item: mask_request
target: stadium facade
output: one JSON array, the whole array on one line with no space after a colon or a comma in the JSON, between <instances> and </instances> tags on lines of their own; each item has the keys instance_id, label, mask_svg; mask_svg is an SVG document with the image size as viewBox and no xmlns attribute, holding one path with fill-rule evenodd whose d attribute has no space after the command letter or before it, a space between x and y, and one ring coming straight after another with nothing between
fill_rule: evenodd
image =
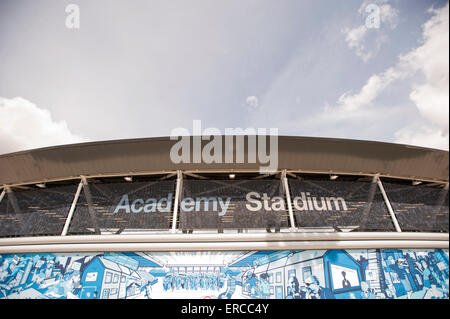
<instances>
[{"instance_id":1,"label":"stadium facade","mask_svg":"<svg viewBox=\"0 0 450 319\"><path fill-rule=\"evenodd\" d=\"M394 299L448 298L449 270L448 204L449 153L445 151L387 143L322 138L278 137L278 169L270 174L261 174L259 167L266 163L250 161L254 154L247 149L243 161L226 161L226 138L222 136L223 160L205 164L192 161L175 163L170 159L170 151L176 141L166 138L137 139L77 144L0 155L0 298L77 298L86 299L177 298L245 298L282 299L287 298Z\"/></svg>"}]
</instances>

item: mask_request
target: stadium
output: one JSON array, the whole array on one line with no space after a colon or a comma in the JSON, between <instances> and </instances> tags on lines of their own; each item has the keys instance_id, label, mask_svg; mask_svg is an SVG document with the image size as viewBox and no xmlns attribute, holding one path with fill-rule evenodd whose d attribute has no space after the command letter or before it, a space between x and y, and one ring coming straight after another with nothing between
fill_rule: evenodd
<instances>
[{"instance_id":1,"label":"stadium","mask_svg":"<svg viewBox=\"0 0 450 319\"><path fill-rule=\"evenodd\" d=\"M270 173L260 173L261 162L248 161L254 154L246 148L244 161L189 162L173 163L169 153L176 142L168 137L95 142L51 147L0 155L0 298L73 299L199 298L240 299L448 299L449 279L448 233L449 225L449 152L406 145L356 140L279 136L278 141L278 168Z\"/></svg>"}]
</instances>

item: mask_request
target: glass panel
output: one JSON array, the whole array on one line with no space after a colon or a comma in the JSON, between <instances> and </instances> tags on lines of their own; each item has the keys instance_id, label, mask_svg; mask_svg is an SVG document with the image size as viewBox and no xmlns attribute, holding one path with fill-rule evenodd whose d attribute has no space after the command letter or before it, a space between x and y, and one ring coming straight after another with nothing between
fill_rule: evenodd
<instances>
[{"instance_id":1,"label":"glass panel","mask_svg":"<svg viewBox=\"0 0 450 319\"><path fill-rule=\"evenodd\" d=\"M420 185L416 186L386 182L382 182L391 204L393 208L402 231L418 231L441 232L449 232L449 202L448 191L441 188Z\"/></svg>"},{"instance_id":2,"label":"glass panel","mask_svg":"<svg viewBox=\"0 0 450 319\"><path fill-rule=\"evenodd\" d=\"M41 235L60 235L65 224L66 218L76 191L77 185L50 187L43 189L28 189L30 190L15 189L11 192L7 193L0 204L0 236L18 236Z\"/></svg>"},{"instance_id":3,"label":"glass panel","mask_svg":"<svg viewBox=\"0 0 450 319\"><path fill-rule=\"evenodd\" d=\"M166 230L170 229L173 209L173 202L175 187L175 180L167 181L108 183L91 183L83 187L83 191L80 196L69 230L69 234L109 233L121 233L125 231L141 230Z\"/></svg>"},{"instance_id":4,"label":"glass panel","mask_svg":"<svg viewBox=\"0 0 450 319\"><path fill-rule=\"evenodd\" d=\"M280 228L289 227L288 214L280 180L275 180L187 180L183 181L183 194L180 206L180 228L184 231L190 231L196 229L213 229L221 231L225 229L272 229L278 232Z\"/></svg>"},{"instance_id":5,"label":"glass panel","mask_svg":"<svg viewBox=\"0 0 450 319\"><path fill-rule=\"evenodd\" d=\"M290 190L294 215L296 219L296 226L302 228L323 228L331 230L344 231L396 231L382 196L377 187L376 183L367 182L311 179L289 179Z\"/></svg>"}]
</instances>

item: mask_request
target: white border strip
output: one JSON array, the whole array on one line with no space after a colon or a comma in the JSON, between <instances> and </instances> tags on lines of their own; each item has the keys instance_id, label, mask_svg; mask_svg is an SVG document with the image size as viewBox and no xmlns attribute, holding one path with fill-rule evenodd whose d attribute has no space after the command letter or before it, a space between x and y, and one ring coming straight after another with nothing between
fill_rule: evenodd
<instances>
[{"instance_id":1,"label":"white border strip","mask_svg":"<svg viewBox=\"0 0 450 319\"><path fill-rule=\"evenodd\" d=\"M131 251L136 252L153 251L167 251L171 252L176 251L225 251L270 250L308 250L312 249L317 250L340 249L387 249L391 248L400 249L410 248L412 249L435 248L449 249L448 241L425 241L391 240L378 240L374 241L279 241L257 242L200 242L154 243L100 243L36 245L0 246L0 254L37 253L105 252L109 252L114 251L118 252Z\"/></svg>"},{"instance_id":2,"label":"white border strip","mask_svg":"<svg viewBox=\"0 0 450 319\"><path fill-rule=\"evenodd\" d=\"M335 241L384 240L435 241L449 241L449 233L395 232L324 232L320 233L304 232L286 233L221 233L175 234L128 234L106 235L86 235L52 236L19 237L9 238L0 238L0 246L19 245L69 244L102 243L151 243L204 242L233 242L284 241Z\"/></svg>"},{"instance_id":3,"label":"white border strip","mask_svg":"<svg viewBox=\"0 0 450 319\"><path fill-rule=\"evenodd\" d=\"M270 249L274 250L291 249L361 249L392 248L440 248L449 249L449 233L404 233L392 232L388 233L368 232L360 233L272 233L250 234L165 234L143 235L92 235L29 237L6 238L0 239L0 254L10 253L59 252L88 252L111 251L194 251L217 250L253 250Z\"/></svg>"}]
</instances>

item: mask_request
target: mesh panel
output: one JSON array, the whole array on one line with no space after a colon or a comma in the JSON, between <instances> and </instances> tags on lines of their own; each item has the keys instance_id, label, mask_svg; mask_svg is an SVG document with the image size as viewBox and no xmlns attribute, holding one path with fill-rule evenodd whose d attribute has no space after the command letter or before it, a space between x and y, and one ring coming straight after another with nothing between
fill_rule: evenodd
<instances>
[{"instance_id":1,"label":"mesh panel","mask_svg":"<svg viewBox=\"0 0 450 319\"><path fill-rule=\"evenodd\" d=\"M448 191L441 188L422 186L416 186L384 182L382 182L402 231L419 231L442 232L448 232L449 228L449 202Z\"/></svg>"},{"instance_id":2,"label":"mesh panel","mask_svg":"<svg viewBox=\"0 0 450 319\"><path fill-rule=\"evenodd\" d=\"M153 182L114 183L96 184L89 184L83 187L83 191L80 196L69 230L70 234L100 233L101 230L107 230L119 233L126 229L147 229L151 230L164 229L170 229L173 207L173 196L175 188L175 181L158 181Z\"/></svg>"},{"instance_id":3,"label":"mesh panel","mask_svg":"<svg viewBox=\"0 0 450 319\"><path fill-rule=\"evenodd\" d=\"M283 193L280 187L281 185L280 180L270 180L266 181L258 180L185 180L183 183L183 201L192 205L180 205L180 227L182 230L205 229L239 229L274 228L277 230L283 227L288 227L288 213L286 207ZM266 209L263 205L254 211L249 210L246 205L249 204L246 197L249 192L256 192L262 197L265 192L269 198L276 198L278 205L275 209L282 208L279 210ZM218 201L226 202L229 197L229 204L225 212ZM208 207L206 207L205 200L199 200L202 198L209 198ZM214 199L216 202L216 209L214 209ZM194 201L198 201L198 205L194 205ZM187 198L193 198L189 202Z\"/></svg>"},{"instance_id":4,"label":"mesh panel","mask_svg":"<svg viewBox=\"0 0 450 319\"><path fill-rule=\"evenodd\" d=\"M291 197L293 204L293 209L297 227L330 227L342 230L344 228L355 231L395 231L390 215L386 207L382 196L377 187L376 183L348 181L310 180L304 179L300 180L294 179L289 179Z\"/></svg>"},{"instance_id":5,"label":"mesh panel","mask_svg":"<svg viewBox=\"0 0 450 319\"><path fill-rule=\"evenodd\" d=\"M17 236L40 235L57 235L61 234L65 221L76 191L76 184L70 186L54 187L45 189L23 190L15 190L9 193L4 197L0 206L0 236Z\"/></svg>"}]
</instances>

